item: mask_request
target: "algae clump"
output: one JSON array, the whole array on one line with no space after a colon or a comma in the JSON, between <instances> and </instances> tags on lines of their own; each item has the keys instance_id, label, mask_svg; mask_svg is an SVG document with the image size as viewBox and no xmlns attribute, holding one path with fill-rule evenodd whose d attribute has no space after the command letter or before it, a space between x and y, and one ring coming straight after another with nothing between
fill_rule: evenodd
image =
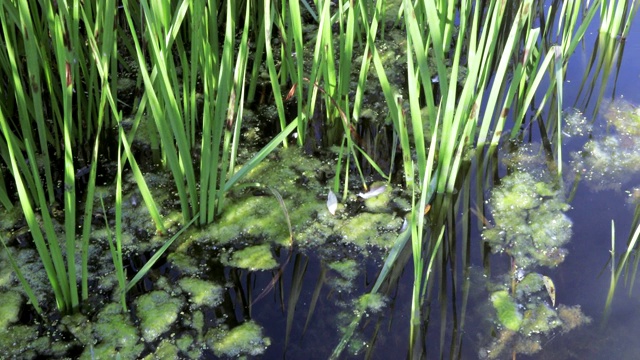
<instances>
[{"instance_id":1,"label":"algae clump","mask_svg":"<svg viewBox=\"0 0 640 360\"><path fill-rule=\"evenodd\" d=\"M141 296L136 301L137 316L141 319L142 336L146 342L151 342L155 340L169 329L177 319L180 310L182 306L182 302L178 299L171 297L167 292L158 290Z\"/></svg>"},{"instance_id":2,"label":"algae clump","mask_svg":"<svg viewBox=\"0 0 640 360\"><path fill-rule=\"evenodd\" d=\"M263 337L263 329L256 323L252 321L248 321L236 327L229 331L218 329L213 329L208 332L206 336L206 340L209 347L213 349L214 354L219 357L225 356L234 357L245 355L252 355L254 356L262 354L267 347L272 343L269 337Z\"/></svg>"},{"instance_id":3,"label":"algae clump","mask_svg":"<svg viewBox=\"0 0 640 360\"><path fill-rule=\"evenodd\" d=\"M94 347L86 347L81 357L84 359L106 359L120 357L126 359L130 359L137 358L142 352L144 348L143 344L139 343L139 335L136 327L131 324L129 317L124 315L121 310L121 305L117 303L112 303L105 306L98 316L96 323L92 324L93 333L98 342Z\"/></svg>"},{"instance_id":4,"label":"algae clump","mask_svg":"<svg viewBox=\"0 0 640 360\"><path fill-rule=\"evenodd\" d=\"M506 290L495 291L491 296L491 301L497 313L500 323L510 330L514 331L518 331L522 322L523 318L522 314L518 310L517 305Z\"/></svg>"},{"instance_id":5,"label":"algae clump","mask_svg":"<svg viewBox=\"0 0 640 360\"><path fill-rule=\"evenodd\" d=\"M222 301L223 287L215 283L195 278L184 278L179 281L180 287L189 294L191 303L197 307L205 305L212 306L218 306Z\"/></svg>"},{"instance_id":6,"label":"algae clump","mask_svg":"<svg viewBox=\"0 0 640 360\"><path fill-rule=\"evenodd\" d=\"M15 323L19 318L19 313L22 302L22 298L20 294L16 292L7 292L0 294L0 331L5 330L9 324Z\"/></svg>"},{"instance_id":7,"label":"algae clump","mask_svg":"<svg viewBox=\"0 0 640 360\"><path fill-rule=\"evenodd\" d=\"M276 268L278 264L272 253L270 244L263 244L261 245L251 246L241 250L236 251L229 256L221 255L221 261L224 265L238 268L247 269L252 271L263 270L268 270Z\"/></svg>"}]
</instances>

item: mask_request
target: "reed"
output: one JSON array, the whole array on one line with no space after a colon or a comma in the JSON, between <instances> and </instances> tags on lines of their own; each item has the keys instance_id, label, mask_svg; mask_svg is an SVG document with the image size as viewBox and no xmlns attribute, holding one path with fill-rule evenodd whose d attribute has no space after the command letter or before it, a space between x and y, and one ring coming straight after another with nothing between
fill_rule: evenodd
<instances>
[{"instance_id":1,"label":"reed","mask_svg":"<svg viewBox=\"0 0 640 360\"><path fill-rule=\"evenodd\" d=\"M483 180L503 140L520 136L536 121L544 139L553 142L557 177L562 175L562 136L563 78L568 60L600 8L601 32L611 38L626 38L637 2L564 2L544 11L542 1L524 0L519 2L422 0L401 2L398 25L406 32L406 89L391 82L379 45L384 37L386 2L355 0L327 1L244 1L123 1L121 11L114 0L101 0L90 4L76 0L55 4L0 0L3 50L0 54L0 71L5 75L7 91L0 92L0 154L7 168L0 175L0 202L6 209L14 206L3 179L14 180L18 198L61 313L75 312L89 294L88 252L101 141L105 129L117 126L118 149L115 194L115 229L109 247L117 276L121 305L126 308L126 295L190 224L210 225L224 209L225 197L236 183L278 146L289 146L289 136L296 131L298 146L308 142L310 123L320 112L327 136L325 145L340 145L333 190L346 199L353 168L366 188L362 162L366 162L388 182L396 169L381 169L358 141L356 131L371 78L377 78L401 153L404 184L413 194L412 210L408 218L408 229L399 234L371 291L377 293L393 268L413 261L414 279L409 342L413 352L418 352L424 305L437 272L455 246L450 215L463 181L467 217L470 187L467 170L475 160ZM132 173L159 234L167 234L166 225L132 150L136 132L142 121L151 122L156 131L163 164L172 174L185 226L158 249L150 261L128 282L125 274L122 244L122 176L126 168ZM245 104L254 101L261 65L266 67L277 112L279 134L242 166L236 166ZM141 74L137 80L143 91L132 107L133 127L126 131L120 126L124 116L117 90L118 67L123 66L121 51L134 58ZM76 171L82 166L91 166L85 201L77 201ZM317 23L316 37L306 43L301 4ZM48 209L58 201L64 205L64 230L59 230ZM353 319L333 356L338 358L362 318ZM37 311L43 310L14 260L12 265ZM80 246L76 246L78 210L83 212ZM537 93L543 95L532 118L526 117ZM630 255L628 251L611 279L614 285ZM286 100L294 99L296 115L287 119ZM354 64L355 47L363 48L361 64ZM297 279L291 296L295 304L302 279ZM400 256L410 242L412 258ZM57 180L54 163L62 164L62 173ZM630 238L629 252L637 244L637 236ZM538 19L545 19L549 26L537 28ZM81 254L81 269L76 268L75 256ZM292 323L287 319L287 342Z\"/></svg>"},{"instance_id":2,"label":"reed","mask_svg":"<svg viewBox=\"0 0 640 360\"><path fill-rule=\"evenodd\" d=\"M132 129L126 132L120 129L117 138L120 144L118 182L125 167L130 168L159 233L166 233L164 222L131 149L139 125L148 113L158 131L164 160L174 177L185 223L198 214L198 224L211 223L224 206L224 195L247 172L277 146L273 141L238 171L235 161L239 145L245 94L245 78L249 54L249 40L254 2L247 2L241 15L233 2L224 2L223 15L219 17L217 1L210 4L182 1L152 5L147 1L135 5L125 1L118 16L118 6L111 0L102 0L86 6L77 1L54 4L1 1L0 6L5 50L0 57L0 68L8 81L0 111L2 134L0 150L8 168L1 176L15 182L18 200L34 238L34 242L45 268L60 311L64 313L77 311L81 300L88 299L88 255L97 168L103 129L119 123L123 116L117 93L119 43L137 59L144 93L134 108ZM85 166L90 169L84 204L80 246L76 248L76 221L78 209L76 174L78 169ZM125 276L122 270L122 250L118 240L123 229L116 215L116 244L112 252L122 289ZM48 209L58 201L64 205L64 230L59 230ZM0 201L9 210L13 204L3 180ZM298 123L293 120L276 139L281 142L294 130ZM200 112L196 104L200 80L203 84L204 105ZM219 18L225 21L224 44L218 44ZM57 180L52 170L56 162L62 164L62 176ZM77 269L75 258L81 254L81 268ZM196 167L193 155L198 151L200 160ZM64 239L63 246L59 246L59 236ZM183 75L177 77L179 67Z\"/></svg>"}]
</instances>

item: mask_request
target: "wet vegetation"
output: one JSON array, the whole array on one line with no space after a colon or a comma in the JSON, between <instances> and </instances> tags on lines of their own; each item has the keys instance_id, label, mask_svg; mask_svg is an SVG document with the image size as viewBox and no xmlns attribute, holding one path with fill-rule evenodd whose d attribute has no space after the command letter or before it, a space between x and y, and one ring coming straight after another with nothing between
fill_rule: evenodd
<instances>
[{"instance_id":1,"label":"wet vegetation","mask_svg":"<svg viewBox=\"0 0 640 360\"><path fill-rule=\"evenodd\" d=\"M258 357L275 350L295 358L309 353L299 343L317 350L320 358L373 357L381 349L413 358L461 358L463 353L490 359L537 353L548 340L592 321L579 306L556 302L556 285L550 271L566 260L573 225L567 214L575 187L582 180L595 189L621 189L638 170L640 114L636 106L620 99L603 103L609 131L600 134L593 124L605 90L595 95L595 113L586 115L563 102L569 61L590 26L599 25L598 43L580 87L588 104L599 82L608 80L621 58L637 2L579 1L280 1L61 1L0 0L1 37L0 140L0 236L4 249L0 256L0 356L4 357L159 358ZM610 300L623 273L635 277L638 229L619 261L613 248ZM466 317L484 323L474 341L464 340ZM583 149L564 156L563 142L588 136ZM636 209L633 227L640 229L640 207ZM637 205L640 190L627 189ZM472 238L481 239L481 245L472 248ZM471 265L478 256L483 269Z\"/></svg>"}]
</instances>

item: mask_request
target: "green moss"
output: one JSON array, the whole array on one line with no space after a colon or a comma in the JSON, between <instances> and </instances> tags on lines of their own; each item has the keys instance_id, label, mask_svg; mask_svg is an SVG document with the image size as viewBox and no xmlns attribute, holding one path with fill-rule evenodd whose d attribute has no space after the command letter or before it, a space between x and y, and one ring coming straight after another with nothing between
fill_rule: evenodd
<instances>
[{"instance_id":1,"label":"green moss","mask_svg":"<svg viewBox=\"0 0 640 360\"><path fill-rule=\"evenodd\" d=\"M180 287L189 294L189 296L191 303L198 307L205 305L214 307L222 303L223 287L215 283L195 278L184 278L179 281Z\"/></svg>"},{"instance_id":2,"label":"green moss","mask_svg":"<svg viewBox=\"0 0 640 360\"><path fill-rule=\"evenodd\" d=\"M271 341L268 337L263 337L263 330L259 325L252 321L248 321L236 327L229 331L221 329L212 329L207 333L206 338L208 346L212 348L216 356L220 357L224 356L231 357L235 357L245 355L251 355L256 356L262 354L266 348L270 345Z\"/></svg>"},{"instance_id":3,"label":"green moss","mask_svg":"<svg viewBox=\"0 0 640 360\"><path fill-rule=\"evenodd\" d=\"M0 293L0 331L6 330L9 324L15 323L19 318L19 314L20 308L22 304L22 297L19 293L11 291L11 292Z\"/></svg>"},{"instance_id":4,"label":"green moss","mask_svg":"<svg viewBox=\"0 0 640 360\"><path fill-rule=\"evenodd\" d=\"M172 298L166 291L154 291L141 296L136 301L136 307L137 315L141 320L142 336L146 342L151 342L155 340L164 333L169 330L173 323L177 320L178 314L182 306L182 301L176 298Z\"/></svg>"},{"instance_id":5,"label":"green moss","mask_svg":"<svg viewBox=\"0 0 640 360\"><path fill-rule=\"evenodd\" d=\"M238 268L247 269L252 271L263 270L269 270L277 267L278 264L272 253L270 244L261 244L263 245L252 246L234 252L229 256L221 256L221 260L224 265Z\"/></svg>"},{"instance_id":6,"label":"green moss","mask_svg":"<svg viewBox=\"0 0 640 360\"><path fill-rule=\"evenodd\" d=\"M516 303L506 290L500 290L491 294L491 301L497 313L500 323L509 330L518 331L522 322L523 318L522 314L518 310Z\"/></svg>"}]
</instances>

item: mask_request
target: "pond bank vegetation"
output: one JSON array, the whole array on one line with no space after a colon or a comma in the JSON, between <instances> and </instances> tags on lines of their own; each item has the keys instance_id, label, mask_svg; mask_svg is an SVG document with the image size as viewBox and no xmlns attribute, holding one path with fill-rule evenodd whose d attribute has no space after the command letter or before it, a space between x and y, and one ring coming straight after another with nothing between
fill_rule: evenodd
<instances>
[{"instance_id":1,"label":"pond bank vegetation","mask_svg":"<svg viewBox=\"0 0 640 360\"><path fill-rule=\"evenodd\" d=\"M380 338L381 315L397 306L405 310L403 350L409 357L461 352L469 293L472 217L484 239L479 251L488 277L483 301L490 325L476 349L487 358L539 351L544 337L559 329L563 333L589 321L578 306L556 305L554 281L539 268L560 266L571 231L564 178L580 173L598 174L606 151L630 153L619 161L634 161L636 108L619 101L613 106L629 108L629 115L607 117L618 134L590 141L567 169L562 148L564 138L592 132L578 114L569 122L563 97L568 62L593 21L599 18L602 43L608 50L596 64L595 75L607 78L637 9L635 2L579 1L346 1L153 1L39 2L0 0L1 39L0 68L5 80L0 95L0 191L2 243L0 287L2 355L25 358L69 356L87 358L220 357L259 356L278 343L286 353L291 338L330 321L316 315L326 306L322 291L328 291L338 335L321 344L329 357L372 355ZM283 315L284 339L275 339L257 312L266 296L278 303ZM442 303L437 317L433 299L447 299L451 291L462 299L459 328L445 332L448 307ZM523 159L533 136L541 142L533 156L542 160L538 173L524 171ZM398 305L393 295L405 271L413 275L409 302ZM499 274L491 274L491 253L505 253L511 264ZM427 333L435 318L441 319L439 346L427 346ZM296 311L306 283L312 283L313 291L303 317ZM315 280L306 280L304 273L317 260ZM581 88L592 91L596 80L585 76ZM366 267L378 266L372 279Z\"/></svg>"}]
</instances>

